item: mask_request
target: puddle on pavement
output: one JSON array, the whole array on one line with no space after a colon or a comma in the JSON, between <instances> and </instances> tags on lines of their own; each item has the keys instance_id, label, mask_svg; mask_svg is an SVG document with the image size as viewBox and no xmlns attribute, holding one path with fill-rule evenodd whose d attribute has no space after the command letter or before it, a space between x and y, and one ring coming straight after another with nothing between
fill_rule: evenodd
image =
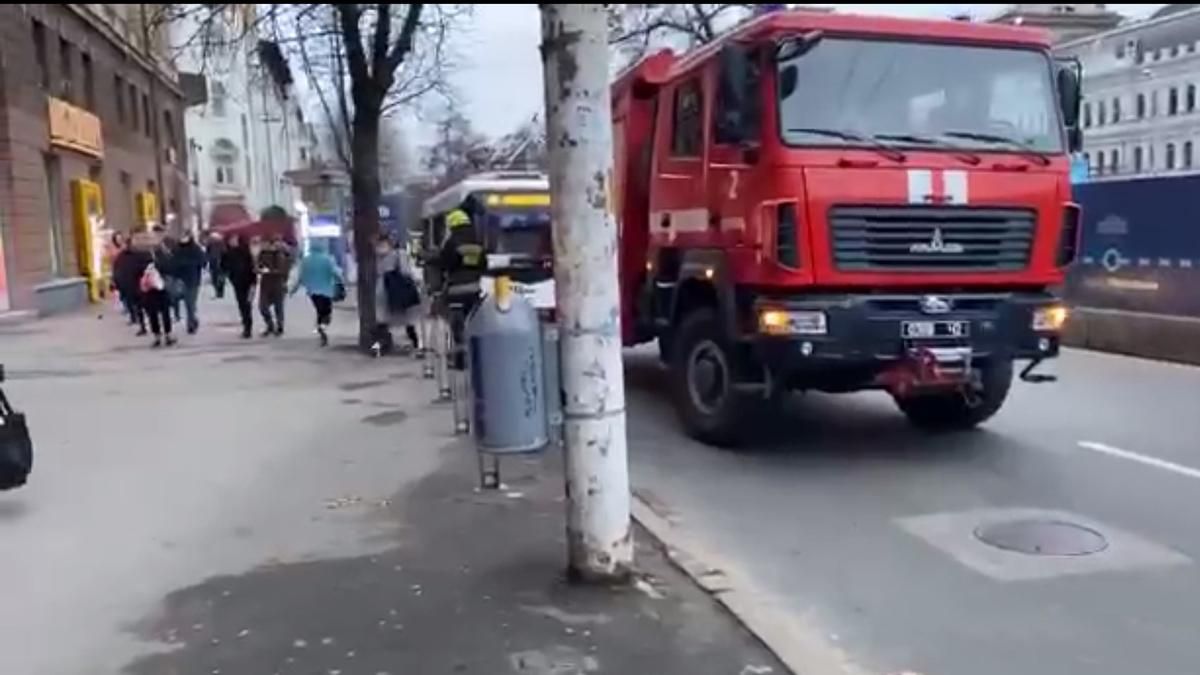
<instances>
[{"instance_id":1,"label":"puddle on pavement","mask_svg":"<svg viewBox=\"0 0 1200 675\"><path fill-rule=\"evenodd\" d=\"M402 410L391 410L374 414L363 417L361 421L367 424L371 424L377 426L389 426L403 423L407 418L407 413Z\"/></svg>"},{"instance_id":2,"label":"puddle on pavement","mask_svg":"<svg viewBox=\"0 0 1200 675\"><path fill-rule=\"evenodd\" d=\"M350 392L377 387L387 384L387 380L368 380L370 381L364 381L343 383L338 385L339 390Z\"/></svg>"}]
</instances>

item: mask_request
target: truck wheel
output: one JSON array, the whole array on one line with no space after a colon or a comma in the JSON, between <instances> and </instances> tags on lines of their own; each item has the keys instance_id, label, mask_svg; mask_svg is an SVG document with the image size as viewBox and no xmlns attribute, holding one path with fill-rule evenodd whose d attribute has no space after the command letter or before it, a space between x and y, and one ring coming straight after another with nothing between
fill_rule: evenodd
<instances>
[{"instance_id":1,"label":"truck wheel","mask_svg":"<svg viewBox=\"0 0 1200 675\"><path fill-rule=\"evenodd\" d=\"M739 432L744 426L745 395L736 391L734 386L736 369L735 356L722 330L715 311L711 309L698 309L686 316L671 340L672 362L671 377L676 409L688 434L699 441L720 446L736 445L739 440Z\"/></svg>"},{"instance_id":2,"label":"truck wheel","mask_svg":"<svg viewBox=\"0 0 1200 675\"><path fill-rule=\"evenodd\" d=\"M1013 364L1010 360L983 366L980 370L981 389L971 392L957 391L907 397L896 399L898 405L915 427L933 431L965 430L976 427L994 415L1002 406L1010 389L1013 377Z\"/></svg>"}]
</instances>

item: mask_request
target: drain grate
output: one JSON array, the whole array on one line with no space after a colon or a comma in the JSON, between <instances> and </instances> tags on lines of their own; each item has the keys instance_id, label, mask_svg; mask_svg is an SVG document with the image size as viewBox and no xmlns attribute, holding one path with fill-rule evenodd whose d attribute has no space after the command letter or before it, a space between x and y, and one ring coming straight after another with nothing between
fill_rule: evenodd
<instances>
[{"instance_id":1,"label":"drain grate","mask_svg":"<svg viewBox=\"0 0 1200 675\"><path fill-rule=\"evenodd\" d=\"M1100 532L1079 524L1059 520L1037 519L1026 519L982 524L974 530L975 537L982 542L999 549L1030 555L1047 556L1083 556L1100 552L1108 548L1108 541Z\"/></svg>"}]
</instances>

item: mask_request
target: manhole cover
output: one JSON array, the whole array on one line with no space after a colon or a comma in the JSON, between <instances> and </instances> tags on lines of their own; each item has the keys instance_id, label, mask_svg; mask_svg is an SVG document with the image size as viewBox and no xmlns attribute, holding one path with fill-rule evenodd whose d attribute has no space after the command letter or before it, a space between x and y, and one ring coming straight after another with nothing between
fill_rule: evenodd
<instances>
[{"instance_id":1,"label":"manhole cover","mask_svg":"<svg viewBox=\"0 0 1200 675\"><path fill-rule=\"evenodd\" d=\"M1000 549L1032 555L1055 556L1079 556L1092 554L1105 550L1109 544L1102 534L1090 528L1077 524L1063 521L1030 519L986 524L977 527L973 534L982 542Z\"/></svg>"}]
</instances>

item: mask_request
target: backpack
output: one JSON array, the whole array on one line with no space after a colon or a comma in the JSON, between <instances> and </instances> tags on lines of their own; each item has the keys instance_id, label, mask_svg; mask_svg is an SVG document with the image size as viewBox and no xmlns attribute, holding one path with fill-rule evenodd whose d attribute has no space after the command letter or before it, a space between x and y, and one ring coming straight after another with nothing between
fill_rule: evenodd
<instances>
[{"instance_id":1,"label":"backpack","mask_svg":"<svg viewBox=\"0 0 1200 675\"><path fill-rule=\"evenodd\" d=\"M33 459L32 443L24 414L14 411L0 388L0 490L9 490L25 484L32 469ZM0 370L0 382L4 379Z\"/></svg>"},{"instance_id":2,"label":"backpack","mask_svg":"<svg viewBox=\"0 0 1200 675\"><path fill-rule=\"evenodd\" d=\"M410 308L420 303L419 291L414 280L408 275L399 270L391 270L384 274L384 287L388 308L393 311L406 311Z\"/></svg>"}]
</instances>

